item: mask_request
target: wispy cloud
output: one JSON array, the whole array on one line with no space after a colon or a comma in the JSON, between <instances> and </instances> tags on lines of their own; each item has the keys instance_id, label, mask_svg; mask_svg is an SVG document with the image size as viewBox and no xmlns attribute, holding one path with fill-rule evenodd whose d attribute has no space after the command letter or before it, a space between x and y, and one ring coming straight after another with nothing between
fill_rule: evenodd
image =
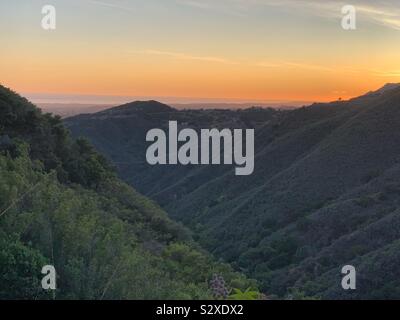
<instances>
[{"instance_id":1,"label":"wispy cloud","mask_svg":"<svg viewBox=\"0 0 400 320\"><path fill-rule=\"evenodd\" d=\"M392 28L400 31L400 17L399 15L398 19L390 18L383 18L380 20L379 20L382 24Z\"/></svg>"},{"instance_id":2,"label":"wispy cloud","mask_svg":"<svg viewBox=\"0 0 400 320\"><path fill-rule=\"evenodd\" d=\"M235 61L219 57L211 56L201 56L184 53L178 52L165 51L149 49L148 50L136 51L133 53L145 54L152 55L165 56L176 59L183 60L192 60L208 62L216 63L231 64L239 64Z\"/></svg>"},{"instance_id":3,"label":"wispy cloud","mask_svg":"<svg viewBox=\"0 0 400 320\"><path fill-rule=\"evenodd\" d=\"M360 2L356 7L360 14L361 19L368 20L380 25L391 28L391 29L400 30L400 2L390 4L390 1L385 4L379 5L376 1L375 3L371 2L371 4L364 4ZM364 1L368 3L370 1Z\"/></svg>"},{"instance_id":4,"label":"wispy cloud","mask_svg":"<svg viewBox=\"0 0 400 320\"><path fill-rule=\"evenodd\" d=\"M178 5L195 8L203 10L211 10L227 15L242 17L246 15L247 11L248 5L245 1L239 0L175 0Z\"/></svg>"},{"instance_id":5,"label":"wispy cloud","mask_svg":"<svg viewBox=\"0 0 400 320\"><path fill-rule=\"evenodd\" d=\"M400 77L400 70L387 71L377 70L370 70L370 72L379 77Z\"/></svg>"},{"instance_id":6,"label":"wispy cloud","mask_svg":"<svg viewBox=\"0 0 400 320\"><path fill-rule=\"evenodd\" d=\"M358 13L358 18L363 21L368 21L397 30L400 30L400 2L396 0L379 1L373 0L354 0L350 3L347 1L338 1L328 0L324 1L306 0L283 0L280 5L288 5L305 8L318 15L339 18L341 17L341 8L345 5L350 4L354 5ZM276 0L258 0L263 1L267 4L272 2L276 5Z\"/></svg>"},{"instance_id":7,"label":"wispy cloud","mask_svg":"<svg viewBox=\"0 0 400 320\"><path fill-rule=\"evenodd\" d=\"M285 68L302 69L306 69L318 71L330 72L334 72L336 69L329 67L321 65L304 63L300 62L285 61L281 61L279 62L261 62L256 64L256 66L267 68Z\"/></svg>"},{"instance_id":8,"label":"wispy cloud","mask_svg":"<svg viewBox=\"0 0 400 320\"><path fill-rule=\"evenodd\" d=\"M330 72L335 71L335 69L330 67L314 64L301 63L293 62L286 62L284 65L291 67L297 68L314 70Z\"/></svg>"},{"instance_id":9,"label":"wispy cloud","mask_svg":"<svg viewBox=\"0 0 400 320\"><path fill-rule=\"evenodd\" d=\"M208 9L212 8L212 5L204 1L188 0L177 0L176 2L181 5L189 6L191 7L203 9Z\"/></svg>"},{"instance_id":10,"label":"wispy cloud","mask_svg":"<svg viewBox=\"0 0 400 320\"><path fill-rule=\"evenodd\" d=\"M400 0L394 0L379 1L373 0L355 0L349 1L327 0L221 0L217 1L213 0L176 0L180 4L205 9L209 9L222 10L222 8L229 9L239 15L248 14L252 10L257 10L257 7L263 6L276 7L285 7L291 10L295 9L308 12L316 16L338 19L342 16L341 12L341 8L345 5L351 4L355 6L359 14L359 19L372 22L377 24L397 30L400 30Z\"/></svg>"},{"instance_id":11,"label":"wispy cloud","mask_svg":"<svg viewBox=\"0 0 400 320\"><path fill-rule=\"evenodd\" d=\"M284 69L282 68L291 69L301 69L317 71L324 72L338 72L338 68L323 65L306 63L297 61L263 61L256 63L250 61L242 60L231 60L226 58L214 56L207 56L195 55L186 53L169 51L150 49L142 50L130 51L130 53L169 57L173 59L184 60L202 61L204 62L217 63L231 65L243 65L256 67L269 68ZM360 70L356 70L351 67L343 66L340 69L341 72L353 73L356 72L361 72Z\"/></svg>"},{"instance_id":12,"label":"wispy cloud","mask_svg":"<svg viewBox=\"0 0 400 320\"><path fill-rule=\"evenodd\" d=\"M256 66L266 68L278 68L283 66L283 64L281 63L262 62L260 62L256 64Z\"/></svg>"},{"instance_id":13,"label":"wispy cloud","mask_svg":"<svg viewBox=\"0 0 400 320\"><path fill-rule=\"evenodd\" d=\"M294 70L308 70L316 72L335 73L342 73L349 74L360 73L364 73L369 70L358 68L352 67L354 66L343 65L339 68L335 66L324 65L318 64L309 63L298 61L263 61L254 65L257 67L268 68L272 68Z\"/></svg>"},{"instance_id":14,"label":"wispy cloud","mask_svg":"<svg viewBox=\"0 0 400 320\"><path fill-rule=\"evenodd\" d=\"M94 5L99 6L116 9L129 12L134 12L134 10L132 8L125 5L119 4L115 1L112 3L103 1L93 0L88 0L89 3Z\"/></svg>"}]
</instances>

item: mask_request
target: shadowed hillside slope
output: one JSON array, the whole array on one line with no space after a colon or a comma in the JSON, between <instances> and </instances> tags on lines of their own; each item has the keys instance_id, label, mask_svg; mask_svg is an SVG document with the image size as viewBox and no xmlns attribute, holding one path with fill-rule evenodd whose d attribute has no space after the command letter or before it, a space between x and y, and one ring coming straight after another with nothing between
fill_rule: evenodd
<instances>
[{"instance_id":1,"label":"shadowed hillside slope","mask_svg":"<svg viewBox=\"0 0 400 320\"><path fill-rule=\"evenodd\" d=\"M100 114L70 118L65 121L74 134L86 136L108 157L113 160L125 180L160 203L174 219L181 221L195 232L196 239L214 253L262 282L264 290L284 296L291 293L328 298L399 298L400 278L397 270L400 260L397 251L400 226L399 219L400 183L398 177L400 165L400 85L390 84L379 90L351 100L314 105L291 111L281 111L253 109L238 111L178 111L169 109L156 115L144 114L131 108L132 115L118 118L114 116L106 117ZM145 131L151 128L166 128L168 120L177 120L183 127L204 128L256 128L255 174L245 177L234 176L233 168L228 166L169 167L145 165ZM352 263L358 271L358 290L349 293L341 289L341 267Z\"/></svg>"},{"instance_id":2,"label":"shadowed hillside slope","mask_svg":"<svg viewBox=\"0 0 400 320\"><path fill-rule=\"evenodd\" d=\"M223 276L231 288L255 288L256 283L233 271L229 265L216 262L214 258L193 241L188 230L179 224L171 221L160 207L118 179L105 158L96 152L85 139L73 140L59 118L43 113L25 99L0 85L0 299L190 299L213 299L213 294L208 284L214 274ZM50 292L41 288L42 267L49 264L55 266L57 277L57 290Z\"/></svg>"}]
</instances>

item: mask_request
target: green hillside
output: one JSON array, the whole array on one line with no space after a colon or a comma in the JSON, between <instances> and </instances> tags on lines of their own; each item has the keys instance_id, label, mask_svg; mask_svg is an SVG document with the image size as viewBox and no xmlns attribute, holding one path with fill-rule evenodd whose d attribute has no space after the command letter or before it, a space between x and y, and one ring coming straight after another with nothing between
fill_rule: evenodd
<instances>
[{"instance_id":1,"label":"green hillside","mask_svg":"<svg viewBox=\"0 0 400 320\"><path fill-rule=\"evenodd\" d=\"M85 136L116 165L119 173L128 183L155 200L175 219L182 222L193 231L197 240L213 253L261 282L263 290L284 297L290 294L339 299L346 298L400 298L399 256L397 252L400 226L399 216L400 188L399 176L400 160L400 86L391 84L379 90L351 100L309 106L291 111L280 111L253 109L236 111L222 110L179 111L165 108L154 114L155 102L147 102L154 107L147 113L133 103L120 114L117 108L92 115L76 116L65 121L75 136ZM145 164L145 134L149 128L166 128L168 120L177 120L183 127L204 128L256 128L256 157L254 174L247 177L235 177L232 166L152 167ZM351 292L341 290L341 266L352 263L358 270L358 290Z\"/></svg>"},{"instance_id":2,"label":"green hillside","mask_svg":"<svg viewBox=\"0 0 400 320\"><path fill-rule=\"evenodd\" d=\"M211 299L215 297L209 285L214 274L222 276L230 288L256 288L256 283L233 271L229 265L217 262L193 241L187 229L169 219L163 210L153 202L138 193L118 178L105 158L98 154L85 139L73 140L59 118L43 113L25 99L0 85L0 299ZM47 264L55 265L57 273L57 290L52 293L41 289L41 268Z\"/></svg>"}]
</instances>

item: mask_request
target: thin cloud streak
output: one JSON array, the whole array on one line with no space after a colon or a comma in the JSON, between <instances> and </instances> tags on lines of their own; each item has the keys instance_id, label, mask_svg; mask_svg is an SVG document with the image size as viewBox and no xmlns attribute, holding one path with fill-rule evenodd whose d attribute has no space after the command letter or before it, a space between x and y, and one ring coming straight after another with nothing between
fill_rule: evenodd
<instances>
[{"instance_id":1,"label":"thin cloud streak","mask_svg":"<svg viewBox=\"0 0 400 320\"><path fill-rule=\"evenodd\" d=\"M105 2L96 0L89 0L89 3L94 5L99 6L116 9L129 12L136 12L131 8L126 6L118 5L114 3Z\"/></svg>"},{"instance_id":2,"label":"thin cloud streak","mask_svg":"<svg viewBox=\"0 0 400 320\"><path fill-rule=\"evenodd\" d=\"M371 70L369 71L375 75L375 76L382 77L400 77L400 70L387 71L375 70Z\"/></svg>"},{"instance_id":3,"label":"thin cloud streak","mask_svg":"<svg viewBox=\"0 0 400 320\"><path fill-rule=\"evenodd\" d=\"M227 64L238 64L237 62L229 60L224 58L211 56L200 56L183 53L178 52L164 51L149 49L148 50L138 51L133 52L135 53L153 55L165 56L176 59L185 60L192 60L208 62Z\"/></svg>"},{"instance_id":4,"label":"thin cloud streak","mask_svg":"<svg viewBox=\"0 0 400 320\"><path fill-rule=\"evenodd\" d=\"M362 72L366 70L356 70L353 68L344 66L339 69L333 67L315 64L311 64L302 62L292 61L272 61L274 62L262 61L257 63L253 63L242 61L235 61L220 57L210 56L202 56L189 54L180 52L164 51L162 50L148 49L146 50L142 50L130 51L130 53L160 56L164 56L180 60L186 60L201 61L205 62L225 64L230 65L245 65L249 66L266 68L277 69L281 68L292 69L301 69L318 71L323 72L340 72L353 73Z\"/></svg>"},{"instance_id":5,"label":"thin cloud streak","mask_svg":"<svg viewBox=\"0 0 400 320\"><path fill-rule=\"evenodd\" d=\"M336 69L320 65L316 65L303 63L288 61L284 61L276 63L262 62L261 62L255 65L257 66L267 68L293 68L314 70L319 71L330 72L334 72L337 70Z\"/></svg>"},{"instance_id":6,"label":"thin cloud streak","mask_svg":"<svg viewBox=\"0 0 400 320\"><path fill-rule=\"evenodd\" d=\"M396 30L400 30L400 5L398 1L387 1L383 4L378 4L377 1L363 0L355 0L350 4L354 5L358 13L358 18L361 20L366 20ZM343 1L335 1L329 0L321 3L321 1L305 0L286 0L278 2L274 0L254 0L257 2L263 2L266 4L270 4L284 6L293 6L307 8L315 14L320 16L324 16L330 18L342 18L341 9L344 5L348 5L350 3Z\"/></svg>"},{"instance_id":7,"label":"thin cloud streak","mask_svg":"<svg viewBox=\"0 0 400 320\"><path fill-rule=\"evenodd\" d=\"M221 8L229 9L239 15L246 15L250 13L252 7L263 6L286 8L294 8L297 10L303 10L311 13L316 16L334 19L339 19L342 17L341 8L349 3L345 1L339 1L327 0L323 1L307 0L225 0L215 1L205 0L201 1L195 0L177 0L178 4L205 9L221 10ZM367 0L353 0L351 4L355 6L359 14L359 19L369 21L391 29L400 30L400 3L398 0L386 1L382 4L377 3L377 1Z\"/></svg>"},{"instance_id":8,"label":"thin cloud streak","mask_svg":"<svg viewBox=\"0 0 400 320\"><path fill-rule=\"evenodd\" d=\"M192 7L196 8L205 9L209 9L213 7L208 4L203 1L187 0L177 0L177 2L178 4Z\"/></svg>"}]
</instances>

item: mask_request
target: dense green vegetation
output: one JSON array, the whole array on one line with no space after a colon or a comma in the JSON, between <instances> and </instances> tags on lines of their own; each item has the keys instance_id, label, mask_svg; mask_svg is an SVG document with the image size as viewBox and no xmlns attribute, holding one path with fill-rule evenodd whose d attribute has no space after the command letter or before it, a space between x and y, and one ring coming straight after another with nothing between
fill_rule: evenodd
<instances>
[{"instance_id":1,"label":"dense green vegetation","mask_svg":"<svg viewBox=\"0 0 400 320\"><path fill-rule=\"evenodd\" d=\"M73 140L59 118L44 114L28 101L0 85L0 299L208 299L213 297L209 282L214 274L222 275L231 288L246 288L257 284L231 269L229 265L217 262L193 241L187 229L169 219L161 208L118 179L106 160L94 150L85 139ZM57 273L57 290L52 293L41 289L41 268L47 264L55 265Z\"/></svg>"},{"instance_id":2,"label":"dense green vegetation","mask_svg":"<svg viewBox=\"0 0 400 320\"><path fill-rule=\"evenodd\" d=\"M400 199L400 89L399 85L389 85L379 90L351 100L314 105L291 111L252 109L235 111L219 110L178 111L154 102L147 103L151 107L151 114L143 111L143 102L126 105L122 110L117 108L90 115L78 116L65 120L75 136L85 136L104 154L113 161L122 177L130 184L159 203L175 219L182 222L193 231L197 240L212 253L230 263L236 268L261 281L263 292L281 297L348 298L399 298L400 278L399 270L400 258L397 252L400 229L399 211ZM160 166L152 167L145 164L145 134L149 128L166 128L169 119L176 120L184 127L203 128L256 128L256 154L254 175L247 177L236 177L231 166ZM358 273L357 291L351 292L342 290L340 269L347 264L355 265Z\"/></svg>"}]
</instances>

